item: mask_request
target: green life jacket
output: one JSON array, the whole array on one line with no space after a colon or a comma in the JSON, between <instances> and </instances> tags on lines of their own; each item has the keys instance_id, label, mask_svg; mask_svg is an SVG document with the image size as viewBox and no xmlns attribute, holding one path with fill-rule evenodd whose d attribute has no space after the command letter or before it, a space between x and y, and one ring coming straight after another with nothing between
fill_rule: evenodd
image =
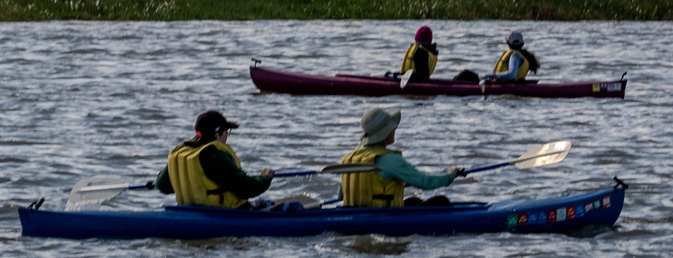
<instances>
[{"instance_id":1,"label":"green life jacket","mask_svg":"<svg viewBox=\"0 0 673 258\"><path fill-rule=\"evenodd\" d=\"M381 177L378 172L369 172L365 173L350 173L341 175L343 198L343 206L371 207L399 207L404 206L403 198L404 194L404 182L398 179L388 180ZM375 163L375 158L390 153L397 153L401 155L401 151L391 150L381 147L366 147L364 148L356 148L356 150L344 156L341 160L341 164L360 163Z\"/></svg>"},{"instance_id":2,"label":"green life jacket","mask_svg":"<svg viewBox=\"0 0 673 258\"><path fill-rule=\"evenodd\" d=\"M529 71L529 63L527 59L523 55L520 51L511 49L504 52L496 64L493 70L493 74L494 73L504 72L509 70L508 63L511 55L516 54L523 60L522 64L518 67L517 73L514 80L524 80L527 75Z\"/></svg>"},{"instance_id":3,"label":"green life jacket","mask_svg":"<svg viewBox=\"0 0 673 258\"><path fill-rule=\"evenodd\" d=\"M412 44L406 52L400 71L401 74L404 74L406 71L411 70L416 73L416 66L414 60L414 56L419 49L428 53L428 60L429 76L434 72L436 65L438 61L437 55L434 54L423 46L419 44Z\"/></svg>"},{"instance_id":4,"label":"green life jacket","mask_svg":"<svg viewBox=\"0 0 673 258\"><path fill-rule=\"evenodd\" d=\"M239 198L233 193L221 188L206 176L200 163L199 156L202 150L210 146L214 146L219 150L227 152L234 158L236 165L240 168L240 162L234 152L228 144L216 141L197 147L192 147L182 144L173 149L168 156L168 171L172 187L175 191L178 204L185 205L195 205L230 208L237 208L246 203L248 200Z\"/></svg>"}]
</instances>

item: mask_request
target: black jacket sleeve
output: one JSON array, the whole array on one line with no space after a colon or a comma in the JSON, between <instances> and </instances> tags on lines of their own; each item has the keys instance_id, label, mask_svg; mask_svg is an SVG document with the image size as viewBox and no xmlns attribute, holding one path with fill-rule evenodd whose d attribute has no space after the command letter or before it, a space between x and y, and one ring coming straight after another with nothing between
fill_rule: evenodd
<instances>
[{"instance_id":1,"label":"black jacket sleeve","mask_svg":"<svg viewBox=\"0 0 673 258\"><path fill-rule=\"evenodd\" d=\"M175 193L174 192L174 190L171 184L170 178L168 172L168 168L166 165L159 173L155 182L156 188L161 192L165 194Z\"/></svg>"},{"instance_id":2,"label":"black jacket sleeve","mask_svg":"<svg viewBox=\"0 0 673 258\"><path fill-rule=\"evenodd\" d=\"M257 196L265 192L270 186L273 177L263 176L248 176L242 169L238 168L233 157L229 153L219 150L213 146L209 146L200 152L199 160L206 176L222 188L223 190L230 191L240 198L249 198Z\"/></svg>"}]
</instances>

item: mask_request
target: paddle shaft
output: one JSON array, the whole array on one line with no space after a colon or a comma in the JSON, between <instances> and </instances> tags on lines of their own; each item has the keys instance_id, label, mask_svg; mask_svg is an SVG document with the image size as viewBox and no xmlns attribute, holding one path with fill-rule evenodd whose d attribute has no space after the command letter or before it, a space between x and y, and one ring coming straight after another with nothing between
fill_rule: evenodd
<instances>
[{"instance_id":1,"label":"paddle shaft","mask_svg":"<svg viewBox=\"0 0 673 258\"><path fill-rule=\"evenodd\" d=\"M514 164L525 161L541 157L556 154L564 152L562 151L555 151L557 152L552 152L544 154L537 155L521 159L516 159L506 162L500 163L484 166L479 167L463 171L461 174L466 176L468 174L478 172L489 170ZM325 200L321 201L321 205L326 205L335 203L340 202L339 198L332 198ZM405 185L406 187L411 185Z\"/></svg>"},{"instance_id":2,"label":"paddle shaft","mask_svg":"<svg viewBox=\"0 0 673 258\"><path fill-rule=\"evenodd\" d=\"M79 190L82 191L97 191L102 190L123 189L135 190L148 189L152 189L147 184L143 185L135 185L131 186L127 184L119 184L117 185L108 185L104 186L86 187ZM302 171L297 171L282 173L275 173L273 177L286 177L301 176L317 174L318 172L314 170L306 170ZM154 184L151 185L154 186Z\"/></svg>"},{"instance_id":3,"label":"paddle shaft","mask_svg":"<svg viewBox=\"0 0 673 258\"><path fill-rule=\"evenodd\" d=\"M494 164L475 168L469 169L462 172L461 175L466 175L472 173L484 171L510 165L542 157L557 154L562 153L565 151L563 150L559 151L556 151L542 154L536 155L530 157L520 158L501 163Z\"/></svg>"},{"instance_id":4,"label":"paddle shaft","mask_svg":"<svg viewBox=\"0 0 673 258\"><path fill-rule=\"evenodd\" d=\"M463 171L460 175L466 175L472 173L489 170L514 164L546 156L560 153L564 152L563 149L562 151L558 151L541 154L529 157L516 159L506 162L500 163L484 166L479 167ZM335 203L340 202L339 198L334 198L321 201L321 205L326 205ZM406 187L411 185L405 185Z\"/></svg>"}]
</instances>

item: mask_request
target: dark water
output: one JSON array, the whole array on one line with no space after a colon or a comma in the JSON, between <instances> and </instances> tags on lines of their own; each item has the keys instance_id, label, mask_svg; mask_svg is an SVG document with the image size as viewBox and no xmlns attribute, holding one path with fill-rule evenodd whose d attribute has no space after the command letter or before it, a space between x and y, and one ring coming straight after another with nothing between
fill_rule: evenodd
<instances>
[{"instance_id":1,"label":"dark water","mask_svg":"<svg viewBox=\"0 0 673 258\"><path fill-rule=\"evenodd\" d=\"M138 23L61 21L37 23L0 23L0 257L376 257L400 255L406 257L666 257L673 251L673 200L671 181L673 131L670 127L673 83L672 23L449 21L352 21L150 22ZM43 209L63 210L71 188L79 179L99 175L114 175L133 185L154 179L171 147L192 136L195 117L206 109L219 110L242 125L230 139L246 170L254 174L264 167L280 169L316 169L335 162L358 144L360 115L373 106L402 109L403 117L394 146L422 170L436 173L451 165L469 167L494 163L514 158L539 144L560 140L573 141L573 150L563 163L524 171L512 167L476 174L447 188L428 191L409 189L407 193L426 197L443 193L455 201L495 201L516 198L540 198L582 192L611 186L615 174L630 184L623 212L614 229L599 229L582 237L553 234L463 234L451 236L427 236L389 237L377 235L345 236L330 234L298 238L223 238L199 241L153 240L70 240L23 237L16 209L44 196ZM487 73L505 48L504 37L511 28L523 31L527 48L538 56L543 67L534 78L549 82L617 79L628 70L626 99L542 99L507 96L414 98L397 96L375 98L334 96L317 97L259 94L249 78L250 57L263 59L262 66L325 75L340 73L365 74L396 69L418 26L430 24L441 52L435 78L450 78L463 68ZM329 175L309 178L278 178L263 197L272 199L307 193L316 198L334 198L338 177ZM126 191L100 209L159 209L161 205L174 203L173 197L145 191Z\"/></svg>"}]
</instances>

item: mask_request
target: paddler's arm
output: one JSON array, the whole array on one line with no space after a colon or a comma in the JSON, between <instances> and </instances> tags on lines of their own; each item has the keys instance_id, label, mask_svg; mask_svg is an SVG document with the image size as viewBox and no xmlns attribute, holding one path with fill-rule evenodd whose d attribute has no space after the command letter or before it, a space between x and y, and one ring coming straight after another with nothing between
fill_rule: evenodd
<instances>
[{"instance_id":1,"label":"paddler's arm","mask_svg":"<svg viewBox=\"0 0 673 258\"><path fill-rule=\"evenodd\" d=\"M488 74L484 75L485 79L511 80L515 79L518 72L518 67L522 64L523 60L518 56L520 55L512 54L509 59L508 66L508 70L503 72L491 74Z\"/></svg>"},{"instance_id":2,"label":"paddler's arm","mask_svg":"<svg viewBox=\"0 0 673 258\"><path fill-rule=\"evenodd\" d=\"M337 197L339 201L343 201L343 192L341 184L338 185L338 190Z\"/></svg>"},{"instance_id":3,"label":"paddler's arm","mask_svg":"<svg viewBox=\"0 0 673 258\"><path fill-rule=\"evenodd\" d=\"M265 192L270 186L272 179L270 176L249 176L241 169L237 167L233 157L226 152L217 150L214 146L210 146L200 152L199 160L206 176L211 180L221 187L233 193L240 198L251 198L259 195Z\"/></svg>"},{"instance_id":4,"label":"paddler's arm","mask_svg":"<svg viewBox=\"0 0 673 258\"><path fill-rule=\"evenodd\" d=\"M163 193L166 194L174 193L174 190L171 184L170 179L168 172L168 166L165 166L159 173L155 182L155 185L158 190Z\"/></svg>"},{"instance_id":5,"label":"paddler's arm","mask_svg":"<svg viewBox=\"0 0 673 258\"><path fill-rule=\"evenodd\" d=\"M380 167L382 170L380 175L385 179L391 179L396 178L406 182L408 184L417 188L425 190L434 189L450 185L453 182L455 175L453 174L442 173L438 174L430 174L419 171L412 165L407 162L401 155L394 153L390 153L376 158L376 165Z\"/></svg>"}]
</instances>

